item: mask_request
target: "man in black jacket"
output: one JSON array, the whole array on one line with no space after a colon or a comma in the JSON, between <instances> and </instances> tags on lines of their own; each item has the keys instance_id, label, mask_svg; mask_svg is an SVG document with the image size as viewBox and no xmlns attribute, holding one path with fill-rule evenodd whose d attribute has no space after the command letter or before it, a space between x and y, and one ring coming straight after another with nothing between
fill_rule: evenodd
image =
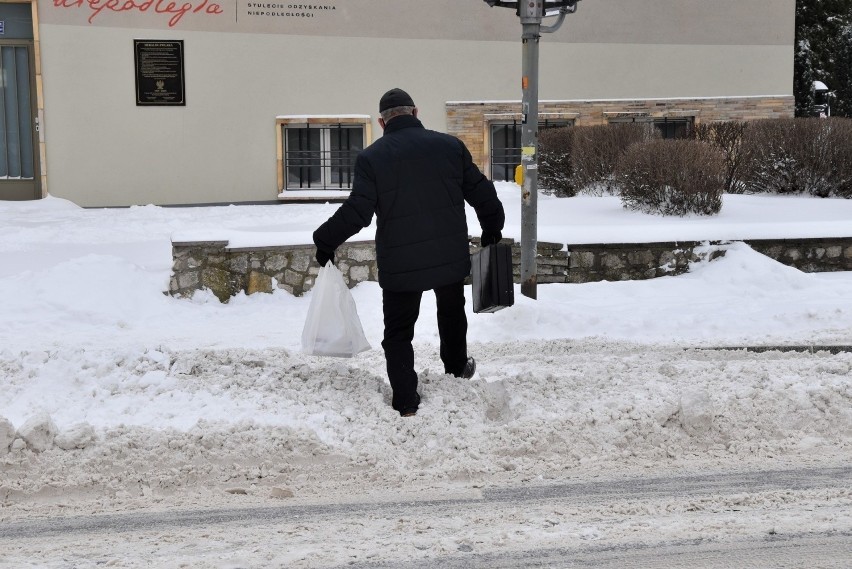
<instances>
[{"instance_id":1,"label":"man in black jacket","mask_svg":"<svg viewBox=\"0 0 852 569\"><path fill-rule=\"evenodd\" d=\"M376 248L379 283L383 292L384 336L382 344L393 395L392 407L403 416L415 416L420 400L417 390L418 379L414 367L413 336L423 290L435 290L441 357L446 373L465 378L473 377L476 361L467 356L464 281L471 269L465 201L474 208L482 229L483 246L500 241L505 217L493 184L479 170L463 142L456 137L425 129L417 117L418 111L411 97L402 89L392 89L382 96L379 107L384 136L359 153L356 160L352 193L336 212L313 233L317 260L321 267L334 259L334 251L347 239L371 223L373 213L377 216Z\"/></svg>"}]
</instances>

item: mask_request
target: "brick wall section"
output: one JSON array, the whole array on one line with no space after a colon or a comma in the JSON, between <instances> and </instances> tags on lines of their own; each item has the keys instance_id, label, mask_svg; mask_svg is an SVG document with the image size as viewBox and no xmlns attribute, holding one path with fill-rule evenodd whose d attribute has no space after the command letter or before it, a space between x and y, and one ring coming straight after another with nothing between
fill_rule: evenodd
<instances>
[{"instance_id":1,"label":"brick wall section","mask_svg":"<svg viewBox=\"0 0 852 569\"><path fill-rule=\"evenodd\" d=\"M314 247L310 245L279 246L248 249L228 248L227 241L173 242L173 272L168 293L174 296L190 297L199 290L208 289L222 302L239 293L272 292L274 288L281 288L299 297L312 287L319 269L314 258ZM687 271L690 263L703 259L713 259L724 255L724 245L715 248L706 242L669 242L634 244L583 244L563 246L559 243L538 242L537 283L579 283L605 281L638 280L681 274ZM746 242L756 250L782 263L806 272L852 271L852 238L836 238L753 240ZM336 263L350 288L360 282L378 280L374 241L343 244L336 252ZM515 282L520 282L520 245L509 239L503 241L512 245ZM479 240L473 239L470 252L477 250Z\"/></svg>"},{"instance_id":2,"label":"brick wall section","mask_svg":"<svg viewBox=\"0 0 852 569\"><path fill-rule=\"evenodd\" d=\"M735 120L748 120L774 118L792 118L794 114L794 97L753 97L613 100L583 101L540 101L539 106L540 119L571 119L577 127L605 124L612 118L628 116L640 116L654 118L674 118L693 117L696 123ZM490 122L520 120L521 101L508 102L450 102L446 104L447 131L463 140L468 147L475 161L483 171L487 171L489 148L488 129Z\"/></svg>"}]
</instances>

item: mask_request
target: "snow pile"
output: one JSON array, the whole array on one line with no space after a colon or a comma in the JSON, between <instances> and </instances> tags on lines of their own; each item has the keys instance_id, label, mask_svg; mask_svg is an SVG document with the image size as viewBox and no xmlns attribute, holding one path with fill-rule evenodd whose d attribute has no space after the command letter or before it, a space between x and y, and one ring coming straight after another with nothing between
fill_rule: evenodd
<instances>
[{"instance_id":1,"label":"snow pile","mask_svg":"<svg viewBox=\"0 0 852 569\"><path fill-rule=\"evenodd\" d=\"M458 483L499 478L526 480L652 467L658 463L686 464L700 456L702 466L734 459L744 462L774 456L818 456L822 461L849 455L851 438L852 354L757 353L684 349L610 342L538 341L471 345L480 362L479 378L469 382L442 374L435 346L418 345L423 403L416 419L403 419L389 407L391 392L382 372L383 356L375 350L349 360L317 358L283 350L199 350L111 355L107 353L45 354L19 364L1 360L14 408L47 408L18 428L19 443L2 458L7 498L11 502L47 486L83 494L100 491L117 498L140 497L200 485L210 490L235 489L263 496L285 489L302 497L381 485ZM52 395L34 402L35 393Z\"/></svg>"},{"instance_id":2,"label":"snow pile","mask_svg":"<svg viewBox=\"0 0 852 569\"><path fill-rule=\"evenodd\" d=\"M469 351L478 361L478 376L470 382L441 374L434 295L424 295L414 346L424 402L416 418L402 419L391 409L382 351L381 289L373 282L352 289L371 350L349 360L306 356L300 352L300 335L311 297L294 298L282 290L270 295L239 296L224 306L208 293L187 301L165 296L171 265L170 237L174 232L223 230L306 243L315 227L336 209L333 204L169 209L149 206L118 210L85 210L53 198L34 203L0 203L0 503L22 508L34 497L68 501L77 496L101 496L103 500L150 500L179 490L281 498L421 487L568 476L586 477L666 466L704 470L733 461L849 461L852 436L852 361L849 354L718 351L707 348L739 345L852 344L852 273L804 274L763 257L741 243L732 243L719 261L696 263L688 274L648 281L539 286L536 302L516 293L516 307L489 315L469 314ZM542 198L539 239L565 242L650 240L732 237L852 234L850 202L726 195L722 215L715 220L665 219L625 211L611 198ZM517 187L500 186L509 219L504 235L519 238Z\"/></svg>"}]
</instances>

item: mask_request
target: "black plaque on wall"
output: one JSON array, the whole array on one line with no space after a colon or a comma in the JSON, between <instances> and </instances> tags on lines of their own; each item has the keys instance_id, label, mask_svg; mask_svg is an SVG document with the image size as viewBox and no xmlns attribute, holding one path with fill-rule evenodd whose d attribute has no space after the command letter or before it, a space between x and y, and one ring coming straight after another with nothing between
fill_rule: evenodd
<instances>
[{"instance_id":1,"label":"black plaque on wall","mask_svg":"<svg viewBox=\"0 0 852 569\"><path fill-rule=\"evenodd\" d=\"M134 39L134 51L136 86L136 106L185 106L184 59L184 49L183 40L142 40Z\"/></svg>"}]
</instances>

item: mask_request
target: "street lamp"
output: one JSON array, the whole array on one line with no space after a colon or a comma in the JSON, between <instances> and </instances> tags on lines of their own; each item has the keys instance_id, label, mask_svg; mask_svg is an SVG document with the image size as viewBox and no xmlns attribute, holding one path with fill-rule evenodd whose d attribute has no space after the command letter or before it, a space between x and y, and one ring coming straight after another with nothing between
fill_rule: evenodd
<instances>
[{"instance_id":1,"label":"street lamp","mask_svg":"<svg viewBox=\"0 0 852 569\"><path fill-rule=\"evenodd\" d=\"M578 0L522 0L518 1L484 0L490 7L514 8L522 25L522 98L521 177L522 193L521 224L521 294L533 299L537 299L537 200L538 178L538 106L539 42L541 33L555 32L562 24L566 15L576 11ZM543 18L558 16L557 22L547 26L542 25Z\"/></svg>"}]
</instances>

